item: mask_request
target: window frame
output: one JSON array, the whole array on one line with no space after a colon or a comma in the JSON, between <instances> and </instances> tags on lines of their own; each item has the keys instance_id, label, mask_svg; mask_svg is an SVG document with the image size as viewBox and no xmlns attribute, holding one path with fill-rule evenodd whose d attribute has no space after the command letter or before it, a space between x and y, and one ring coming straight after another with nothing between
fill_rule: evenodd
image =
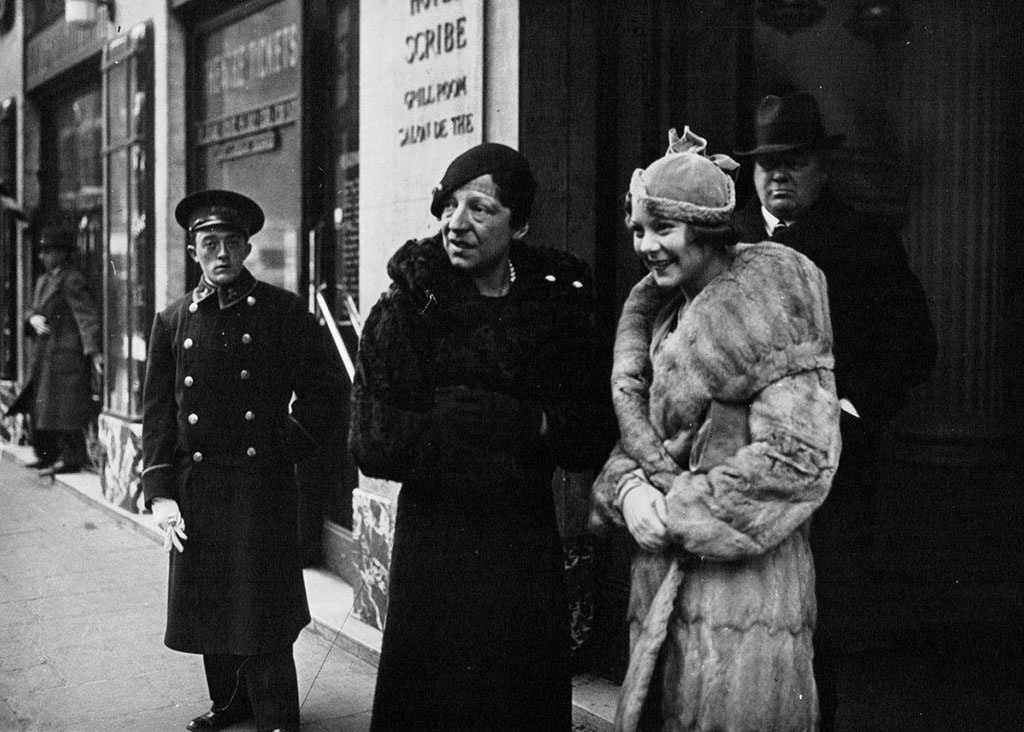
<instances>
[{"instance_id":1,"label":"window frame","mask_svg":"<svg viewBox=\"0 0 1024 732\"><path fill-rule=\"evenodd\" d=\"M140 421L142 416L142 388L149 332L154 313L155 291L155 189L153 171L154 145L154 91L152 23L147 20L108 42L104 47L102 60L104 217L103 260L114 263L112 244L115 232L112 226L115 204L124 209L122 226L116 233L125 236L124 280L105 266L103 275L105 373L103 388L103 413L131 421ZM125 180L114 181L112 160L120 155L125 158ZM126 394L114 377L119 368L126 373ZM125 123L123 130L119 132L110 121L120 112ZM126 207L113 199L122 190ZM115 339L121 339L122 345L114 350Z\"/></svg>"}]
</instances>

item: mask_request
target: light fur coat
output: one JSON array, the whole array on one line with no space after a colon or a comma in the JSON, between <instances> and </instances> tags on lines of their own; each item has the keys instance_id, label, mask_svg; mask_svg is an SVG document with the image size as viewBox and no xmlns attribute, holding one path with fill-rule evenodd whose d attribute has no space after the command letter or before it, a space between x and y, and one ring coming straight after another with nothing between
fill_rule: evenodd
<instances>
[{"instance_id":1,"label":"light fur coat","mask_svg":"<svg viewBox=\"0 0 1024 732\"><path fill-rule=\"evenodd\" d=\"M594 486L593 528L624 525L617 494L624 478L639 469L666 494L671 551L653 554L638 550L634 559L628 622L634 653L644 641L651 645L650 681L626 678L618 718L636 720L646 697L650 705L660 696L660 709L653 709L654 729L729 732L804 731L817 729L817 698L812 669L812 635L815 618L814 573L808 538L810 516L826 497L840 454L839 411L833 377L832 338L824 276L807 258L783 246L765 243L736 246L734 263L689 303L680 297L669 301L648 275L633 289L619 322L612 381L621 438ZM645 621L662 626L665 637L642 630ZM719 425L706 418L713 407L727 418ZM669 600L655 600L665 578L674 585L662 590Z\"/></svg>"}]
</instances>

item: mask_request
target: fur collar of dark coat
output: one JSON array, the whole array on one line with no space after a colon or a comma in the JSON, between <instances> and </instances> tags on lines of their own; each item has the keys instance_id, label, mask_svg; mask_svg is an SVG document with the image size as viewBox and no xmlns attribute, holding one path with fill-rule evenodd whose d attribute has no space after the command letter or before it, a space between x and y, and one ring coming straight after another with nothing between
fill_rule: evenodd
<instances>
[{"instance_id":1,"label":"fur collar of dark coat","mask_svg":"<svg viewBox=\"0 0 1024 732\"><path fill-rule=\"evenodd\" d=\"M425 239L407 241L390 259L387 270L395 289L409 296L425 315L433 307L445 308L475 296L475 286L470 276L452 266L444 249L442 235L438 234ZM569 253L547 247L535 246L514 239L510 251L510 258L516 270L516 282L511 292L517 297L529 300L563 295L567 292L590 295L592 289L589 268Z\"/></svg>"}]
</instances>

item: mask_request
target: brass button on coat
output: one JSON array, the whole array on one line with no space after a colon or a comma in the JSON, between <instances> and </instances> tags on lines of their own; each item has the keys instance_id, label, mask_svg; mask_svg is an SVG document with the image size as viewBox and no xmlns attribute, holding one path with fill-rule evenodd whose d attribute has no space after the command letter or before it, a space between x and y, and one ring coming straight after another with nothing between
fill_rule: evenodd
<instances>
[{"instance_id":1,"label":"brass button on coat","mask_svg":"<svg viewBox=\"0 0 1024 732\"><path fill-rule=\"evenodd\" d=\"M256 450L254 447L251 447L247 448L246 453L249 457L254 457L256 454Z\"/></svg>"},{"instance_id":2,"label":"brass button on coat","mask_svg":"<svg viewBox=\"0 0 1024 732\"><path fill-rule=\"evenodd\" d=\"M191 387L194 383L194 378L189 375L184 378L183 382L186 387Z\"/></svg>"},{"instance_id":3,"label":"brass button on coat","mask_svg":"<svg viewBox=\"0 0 1024 732\"><path fill-rule=\"evenodd\" d=\"M203 458L203 456L201 452L198 451L194 453L192 457L194 462L201 462Z\"/></svg>"},{"instance_id":4,"label":"brass button on coat","mask_svg":"<svg viewBox=\"0 0 1024 732\"><path fill-rule=\"evenodd\" d=\"M240 373L240 378L244 380L245 380L249 379L250 375L250 371L246 369L242 369Z\"/></svg>"},{"instance_id":5,"label":"brass button on coat","mask_svg":"<svg viewBox=\"0 0 1024 732\"><path fill-rule=\"evenodd\" d=\"M248 421L253 421L255 418L255 414L251 411L247 411L245 414L245 420Z\"/></svg>"},{"instance_id":6,"label":"brass button on coat","mask_svg":"<svg viewBox=\"0 0 1024 732\"><path fill-rule=\"evenodd\" d=\"M194 413L188 415L187 419L189 423L189 424L193 425L197 424L198 420L198 415Z\"/></svg>"},{"instance_id":7,"label":"brass button on coat","mask_svg":"<svg viewBox=\"0 0 1024 732\"><path fill-rule=\"evenodd\" d=\"M189 338L186 338L183 343L183 347L186 349L190 349L193 345L193 339Z\"/></svg>"},{"instance_id":8,"label":"brass button on coat","mask_svg":"<svg viewBox=\"0 0 1024 732\"><path fill-rule=\"evenodd\" d=\"M246 333L241 336L242 343L247 345L251 343L252 342L252 338L250 334Z\"/></svg>"}]
</instances>

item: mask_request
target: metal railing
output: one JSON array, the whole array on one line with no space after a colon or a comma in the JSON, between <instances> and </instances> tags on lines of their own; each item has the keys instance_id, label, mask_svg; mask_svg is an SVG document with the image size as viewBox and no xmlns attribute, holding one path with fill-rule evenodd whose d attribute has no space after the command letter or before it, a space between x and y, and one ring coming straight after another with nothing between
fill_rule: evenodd
<instances>
[{"instance_id":1,"label":"metal railing","mask_svg":"<svg viewBox=\"0 0 1024 732\"><path fill-rule=\"evenodd\" d=\"M356 355L350 352L342 337L336 321L324 295L327 285L323 284L318 287L310 286L313 290L316 304L332 338L335 347L341 358L351 382L354 378L355 370L354 364ZM357 335L361 337L362 329L362 320L352 296L346 293L344 301L345 306L351 324Z\"/></svg>"}]
</instances>

